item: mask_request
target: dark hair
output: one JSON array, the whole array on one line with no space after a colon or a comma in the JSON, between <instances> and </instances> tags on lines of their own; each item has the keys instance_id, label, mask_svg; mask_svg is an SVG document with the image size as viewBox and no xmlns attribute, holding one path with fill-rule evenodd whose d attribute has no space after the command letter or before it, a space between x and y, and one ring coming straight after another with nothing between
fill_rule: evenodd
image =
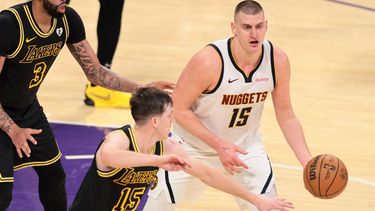
<instances>
[{"instance_id":1,"label":"dark hair","mask_svg":"<svg viewBox=\"0 0 375 211\"><path fill-rule=\"evenodd\" d=\"M154 115L160 115L164 112L168 105L173 105L172 100L170 96L166 92L158 90L158 89L150 87L141 88L136 91L133 95L130 101L131 110L131 114L133 118L137 124L144 124L147 120L149 118Z\"/></svg>"},{"instance_id":2,"label":"dark hair","mask_svg":"<svg viewBox=\"0 0 375 211\"><path fill-rule=\"evenodd\" d=\"M261 5L257 2L252 0L244 0L237 5L235 9L235 13L234 16L235 16L240 12L244 12L246 14L255 15L263 11L263 9Z\"/></svg>"}]
</instances>

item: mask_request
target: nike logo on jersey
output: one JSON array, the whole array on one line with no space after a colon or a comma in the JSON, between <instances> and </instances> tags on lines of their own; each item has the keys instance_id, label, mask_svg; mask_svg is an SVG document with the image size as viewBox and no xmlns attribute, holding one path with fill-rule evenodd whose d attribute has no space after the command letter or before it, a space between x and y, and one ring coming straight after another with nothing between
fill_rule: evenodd
<instances>
[{"instance_id":1,"label":"nike logo on jersey","mask_svg":"<svg viewBox=\"0 0 375 211\"><path fill-rule=\"evenodd\" d=\"M28 43L32 41L38 37L36 36L32 38L28 38L27 36L26 40L26 43Z\"/></svg>"},{"instance_id":2,"label":"nike logo on jersey","mask_svg":"<svg viewBox=\"0 0 375 211\"><path fill-rule=\"evenodd\" d=\"M232 79L234 80L228 79L228 83L232 83L240 79L239 78L235 79Z\"/></svg>"},{"instance_id":3,"label":"nike logo on jersey","mask_svg":"<svg viewBox=\"0 0 375 211\"><path fill-rule=\"evenodd\" d=\"M104 96L92 93L90 94L93 95L93 96L103 100L108 101L111 99L111 96L112 95L108 94Z\"/></svg>"}]
</instances>

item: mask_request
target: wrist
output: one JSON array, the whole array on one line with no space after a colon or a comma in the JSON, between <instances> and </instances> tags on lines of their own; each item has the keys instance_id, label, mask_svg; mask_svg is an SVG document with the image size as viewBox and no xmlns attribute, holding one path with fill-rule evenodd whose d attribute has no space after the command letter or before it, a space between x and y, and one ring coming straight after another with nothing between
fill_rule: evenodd
<instances>
[{"instance_id":1,"label":"wrist","mask_svg":"<svg viewBox=\"0 0 375 211\"><path fill-rule=\"evenodd\" d=\"M156 167L160 167L161 165L161 156L159 156L153 155L153 158L152 158L154 161L154 163Z\"/></svg>"}]
</instances>

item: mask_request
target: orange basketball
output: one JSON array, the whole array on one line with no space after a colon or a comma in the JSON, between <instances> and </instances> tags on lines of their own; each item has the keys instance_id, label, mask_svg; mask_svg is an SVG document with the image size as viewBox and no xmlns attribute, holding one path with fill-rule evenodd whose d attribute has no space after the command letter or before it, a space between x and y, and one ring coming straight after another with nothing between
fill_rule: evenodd
<instances>
[{"instance_id":1,"label":"orange basketball","mask_svg":"<svg viewBox=\"0 0 375 211\"><path fill-rule=\"evenodd\" d=\"M305 167L303 175L305 188L314 196L323 199L330 199L335 197L345 190L348 180L348 173L345 165L340 159L335 156L328 154L322 154L312 158Z\"/></svg>"}]
</instances>

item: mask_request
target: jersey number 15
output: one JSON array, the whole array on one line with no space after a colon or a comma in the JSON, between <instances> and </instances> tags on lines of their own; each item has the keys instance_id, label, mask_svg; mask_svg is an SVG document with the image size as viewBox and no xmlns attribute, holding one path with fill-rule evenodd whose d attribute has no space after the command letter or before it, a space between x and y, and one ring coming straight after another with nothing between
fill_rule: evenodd
<instances>
[{"instance_id":1,"label":"jersey number 15","mask_svg":"<svg viewBox=\"0 0 375 211\"><path fill-rule=\"evenodd\" d=\"M247 121L251 111L252 107L246 107L241 109L237 108L233 109L233 113L229 124L229 128L232 128L236 126L242 126L246 125Z\"/></svg>"}]
</instances>

